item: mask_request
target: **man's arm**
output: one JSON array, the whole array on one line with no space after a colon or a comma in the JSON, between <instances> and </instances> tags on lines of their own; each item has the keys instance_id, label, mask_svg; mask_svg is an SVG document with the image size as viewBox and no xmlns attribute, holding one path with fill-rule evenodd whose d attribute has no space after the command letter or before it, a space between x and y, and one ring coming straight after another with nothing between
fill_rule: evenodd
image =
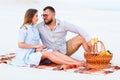
<instances>
[{"instance_id":1,"label":"man's arm","mask_svg":"<svg viewBox=\"0 0 120 80\"><path fill-rule=\"evenodd\" d=\"M65 22L63 22L64 27L63 28L67 31L74 32L72 33L80 34L86 41L86 42L90 41L91 38L89 34L82 28L78 26Z\"/></svg>"}]
</instances>

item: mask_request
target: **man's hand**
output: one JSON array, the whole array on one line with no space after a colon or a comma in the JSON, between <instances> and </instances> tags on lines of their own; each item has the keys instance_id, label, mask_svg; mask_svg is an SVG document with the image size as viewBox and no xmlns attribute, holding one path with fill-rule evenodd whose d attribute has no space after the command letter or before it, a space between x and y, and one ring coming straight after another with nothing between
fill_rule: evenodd
<instances>
[{"instance_id":1,"label":"man's hand","mask_svg":"<svg viewBox=\"0 0 120 80\"><path fill-rule=\"evenodd\" d=\"M91 41L88 41L87 44L91 52L92 49L92 46Z\"/></svg>"}]
</instances>

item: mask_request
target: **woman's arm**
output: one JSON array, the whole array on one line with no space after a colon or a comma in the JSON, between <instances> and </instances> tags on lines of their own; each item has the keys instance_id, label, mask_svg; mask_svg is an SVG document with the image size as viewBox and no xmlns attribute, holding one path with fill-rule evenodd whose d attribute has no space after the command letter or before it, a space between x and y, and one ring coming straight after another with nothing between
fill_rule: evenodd
<instances>
[{"instance_id":1,"label":"woman's arm","mask_svg":"<svg viewBox=\"0 0 120 80\"><path fill-rule=\"evenodd\" d=\"M41 44L37 45L30 44L26 44L23 42L18 42L18 47L20 48L24 48L28 49L33 48L44 48L46 46L43 45L39 45Z\"/></svg>"}]
</instances>

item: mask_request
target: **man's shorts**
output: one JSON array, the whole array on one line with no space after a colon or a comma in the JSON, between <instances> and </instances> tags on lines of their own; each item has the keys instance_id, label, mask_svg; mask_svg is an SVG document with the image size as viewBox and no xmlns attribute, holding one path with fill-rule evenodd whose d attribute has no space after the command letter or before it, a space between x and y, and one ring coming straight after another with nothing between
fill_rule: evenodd
<instances>
[{"instance_id":1,"label":"man's shorts","mask_svg":"<svg viewBox=\"0 0 120 80\"><path fill-rule=\"evenodd\" d=\"M75 50L73 49L72 44L72 40L68 40L66 43L67 51L66 55L70 56L71 55L77 50Z\"/></svg>"}]
</instances>

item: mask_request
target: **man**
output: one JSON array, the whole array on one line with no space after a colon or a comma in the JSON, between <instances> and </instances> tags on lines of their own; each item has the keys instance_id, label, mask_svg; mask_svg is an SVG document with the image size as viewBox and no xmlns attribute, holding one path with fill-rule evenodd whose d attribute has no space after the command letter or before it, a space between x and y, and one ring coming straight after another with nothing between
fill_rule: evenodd
<instances>
[{"instance_id":1,"label":"man","mask_svg":"<svg viewBox=\"0 0 120 80\"><path fill-rule=\"evenodd\" d=\"M88 52L90 51L90 43L89 45L90 38L88 34L82 29L79 27L72 24L66 23L68 22L63 22L55 18L55 11L53 7L49 6L48 6L43 9L43 13L42 16L44 21L38 24L37 27L40 33L40 36L44 45L48 48L52 49L67 55L70 56L82 45L85 51ZM66 42L66 36L68 31L73 32L78 34L79 35L71 39Z\"/></svg>"}]
</instances>

